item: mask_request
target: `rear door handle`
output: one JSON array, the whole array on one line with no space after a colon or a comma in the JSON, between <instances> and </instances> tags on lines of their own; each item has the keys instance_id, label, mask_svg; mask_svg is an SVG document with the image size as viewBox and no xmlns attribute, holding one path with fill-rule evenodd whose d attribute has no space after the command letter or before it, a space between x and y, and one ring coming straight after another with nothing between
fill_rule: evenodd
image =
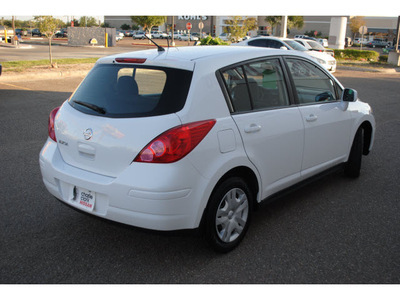
<instances>
[{"instance_id":1,"label":"rear door handle","mask_svg":"<svg viewBox=\"0 0 400 300\"><path fill-rule=\"evenodd\" d=\"M261 126L253 123L254 124L251 124L245 127L244 130L246 133L250 133L257 132L261 130Z\"/></svg>"},{"instance_id":2,"label":"rear door handle","mask_svg":"<svg viewBox=\"0 0 400 300\"><path fill-rule=\"evenodd\" d=\"M309 122L313 122L317 120L318 118L316 115L312 114L310 115L307 117L306 116L306 121Z\"/></svg>"}]
</instances>

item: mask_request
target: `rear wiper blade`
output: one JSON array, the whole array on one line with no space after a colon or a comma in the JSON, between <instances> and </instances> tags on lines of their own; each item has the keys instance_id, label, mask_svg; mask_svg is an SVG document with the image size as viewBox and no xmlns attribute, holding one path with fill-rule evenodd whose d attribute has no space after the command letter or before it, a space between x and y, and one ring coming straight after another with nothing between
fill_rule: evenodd
<instances>
[{"instance_id":1,"label":"rear wiper blade","mask_svg":"<svg viewBox=\"0 0 400 300\"><path fill-rule=\"evenodd\" d=\"M86 107L101 114L105 114L106 112L107 111L103 108L93 104L81 101L72 100L74 101L72 102Z\"/></svg>"}]
</instances>

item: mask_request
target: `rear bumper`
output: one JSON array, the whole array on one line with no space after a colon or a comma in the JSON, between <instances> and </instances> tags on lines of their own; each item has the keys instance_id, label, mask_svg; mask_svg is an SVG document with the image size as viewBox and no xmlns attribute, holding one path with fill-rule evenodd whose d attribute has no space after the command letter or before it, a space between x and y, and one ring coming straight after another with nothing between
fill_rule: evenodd
<instances>
[{"instance_id":1,"label":"rear bumper","mask_svg":"<svg viewBox=\"0 0 400 300\"><path fill-rule=\"evenodd\" d=\"M44 184L49 192L61 201L75 208L100 217L130 225L155 230L168 230L191 229L198 227L198 222L203 212L200 205L207 182L188 161L183 160L173 164L152 164L134 163L127 167L117 178L101 175L83 170L69 165L64 162L57 147L56 143L49 139L40 153L39 162ZM95 204L92 212L80 207L76 198L76 190L82 188L95 193Z\"/></svg>"}]
</instances>

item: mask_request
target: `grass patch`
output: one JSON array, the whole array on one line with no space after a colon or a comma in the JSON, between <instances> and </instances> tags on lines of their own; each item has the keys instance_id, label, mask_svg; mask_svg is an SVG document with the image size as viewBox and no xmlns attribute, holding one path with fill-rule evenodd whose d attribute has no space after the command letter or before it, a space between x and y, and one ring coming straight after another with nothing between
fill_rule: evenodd
<instances>
[{"instance_id":1,"label":"grass patch","mask_svg":"<svg viewBox=\"0 0 400 300\"><path fill-rule=\"evenodd\" d=\"M44 67L50 67L50 63L48 59L42 59L44 60L22 61L12 61L2 62L3 72L22 72L28 69ZM63 65L84 64L95 63L99 58L84 58L80 59L70 58L66 58L64 59L53 59L53 63L57 63L58 67L62 67Z\"/></svg>"},{"instance_id":2,"label":"grass patch","mask_svg":"<svg viewBox=\"0 0 400 300\"><path fill-rule=\"evenodd\" d=\"M349 60L337 59L337 64L343 66L348 66L366 68L372 68L370 67L377 68L393 68L393 65L391 65L384 61L365 61L353 60Z\"/></svg>"}]
</instances>

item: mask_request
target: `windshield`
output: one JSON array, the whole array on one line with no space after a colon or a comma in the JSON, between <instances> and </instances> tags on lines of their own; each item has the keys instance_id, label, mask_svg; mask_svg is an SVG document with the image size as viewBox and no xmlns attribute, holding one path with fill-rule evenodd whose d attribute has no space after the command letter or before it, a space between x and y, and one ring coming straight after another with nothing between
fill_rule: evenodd
<instances>
[{"instance_id":1,"label":"windshield","mask_svg":"<svg viewBox=\"0 0 400 300\"><path fill-rule=\"evenodd\" d=\"M284 40L285 43L289 45L289 46L295 50L302 51L307 51L307 49L305 47L293 40Z\"/></svg>"},{"instance_id":2,"label":"windshield","mask_svg":"<svg viewBox=\"0 0 400 300\"><path fill-rule=\"evenodd\" d=\"M115 118L134 117L140 117L162 115L176 112L182 109L185 103L192 77L192 72L190 71L168 68L162 68L128 65L122 65L100 64L95 66L72 95L69 100L69 104L78 110L84 113L98 115Z\"/></svg>"}]
</instances>

